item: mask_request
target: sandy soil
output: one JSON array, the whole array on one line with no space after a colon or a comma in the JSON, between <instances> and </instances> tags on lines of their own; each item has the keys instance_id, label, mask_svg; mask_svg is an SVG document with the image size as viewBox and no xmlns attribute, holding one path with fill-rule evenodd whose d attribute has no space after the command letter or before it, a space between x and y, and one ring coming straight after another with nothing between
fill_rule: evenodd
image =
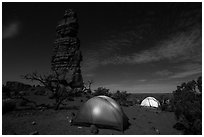
<instances>
[{"instance_id":1,"label":"sandy soil","mask_svg":"<svg viewBox=\"0 0 204 137\"><path fill-rule=\"evenodd\" d=\"M52 109L38 110L24 110L24 109L7 113L2 115L2 135L11 135L16 134L27 135L34 131L38 131L40 135L83 135L92 134L89 127L70 126L69 121L71 117L71 112L77 113L78 109L84 102L88 100L85 96L76 98L74 101L70 101L59 109L61 110L56 111ZM135 105L128 107L123 107L124 112L128 116L130 124L131 124L128 129L124 131L124 133L116 130L108 129L99 129L99 134L104 135L121 135L125 134L134 135L152 135L156 134L171 135L177 135L182 133L172 127L176 122L173 112L167 112L155 110L154 109L142 108L139 106ZM53 100L50 99L46 96L38 96L33 94L27 97L28 98L40 104L52 104ZM31 124L34 120L35 124Z\"/></svg>"},{"instance_id":2,"label":"sandy soil","mask_svg":"<svg viewBox=\"0 0 204 137\"><path fill-rule=\"evenodd\" d=\"M83 97L79 98L74 101L69 101L67 105L60 110L56 111L52 109L47 109L43 111L41 110L23 110L15 111L7 113L2 116L2 135L11 134L9 135L16 134L20 134L27 135L34 131L38 131L42 135L67 135L65 134L78 135L91 134L89 127L85 127L71 126L69 125L69 121L71 117L72 112L76 113L78 109L88 98ZM99 129L99 134L104 135L109 135L113 134L118 135L122 134L143 135L152 135L157 134L170 135L177 135L182 133L172 127L176 122L173 112L164 112L146 108L142 108L136 105L135 106L123 107L124 111L128 117L131 124L127 130L123 133L119 131L110 129ZM40 98L36 96L38 99L42 100L37 102L40 103L48 102L48 98L46 101L46 97L41 96ZM31 124L34 120L35 124ZM80 101L83 100L83 102Z\"/></svg>"}]
</instances>

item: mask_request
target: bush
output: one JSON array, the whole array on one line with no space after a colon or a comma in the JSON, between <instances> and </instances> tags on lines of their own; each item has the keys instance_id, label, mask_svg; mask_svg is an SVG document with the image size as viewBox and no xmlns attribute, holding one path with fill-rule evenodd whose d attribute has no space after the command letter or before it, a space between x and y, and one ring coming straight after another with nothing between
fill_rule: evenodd
<instances>
[{"instance_id":1,"label":"bush","mask_svg":"<svg viewBox=\"0 0 204 137\"><path fill-rule=\"evenodd\" d=\"M92 97L88 95L87 96L86 94L86 98L89 99Z\"/></svg>"},{"instance_id":2,"label":"bush","mask_svg":"<svg viewBox=\"0 0 204 137\"><path fill-rule=\"evenodd\" d=\"M92 94L92 92L89 88L85 93Z\"/></svg>"},{"instance_id":3,"label":"bush","mask_svg":"<svg viewBox=\"0 0 204 137\"><path fill-rule=\"evenodd\" d=\"M174 105L170 102L168 103L163 103L159 104L162 105L160 107L162 111L164 111L173 112L174 110Z\"/></svg>"},{"instance_id":4,"label":"bush","mask_svg":"<svg viewBox=\"0 0 204 137\"><path fill-rule=\"evenodd\" d=\"M19 103L20 106L25 106L29 103L25 100L21 100Z\"/></svg>"},{"instance_id":5,"label":"bush","mask_svg":"<svg viewBox=\"0 0 204 137\"><path fill-rule=\"evenodd\" d=\"M201 130L202 132L202 123L201 119L197 119L196 122L195 120L192 126L192 130L193 134L197 134L201 135L202 134Z\"/></svg>"},{"instance_id":6,"label":"bush","mask_svg":"<svg viewBox=\"0 0 204 137\"><path fill-rule=\"evenodd\" d=\"M41 89L37 90L34 94L36 95L45 96L46 92L44 89Z\"/></svg>"},{"instance_id":7,"label":"bush","mask_svg":"<svg viewBox=\"0 0 204 137\"><path fill-rule=\"evenodd\" d=\"M130 95L125 91L121 91L123 92L117 91L116 93L112 94L112 98L116 100L119 104L123 106L127 106L130 105L130 102L127 101L127 97Z\"/></svg>"},{"instance_id":8,"label":"bush","mask_svg":"<svg viewBox=\"0 0 204 137\"><path fill-rule=\"evenodd\" d=\"M10 89L10 90L18 93L19 91L23 91L27 90L33 86L29 85L19 82L13 81L7 81L6 83L6 87Z\"/></svg>"},{"instance_id":9,"label":"bush","mask_svg":"<svg viewBox=\"0 0 204 137\"><path fill-rule=\"evenodd\" d=\"M166 111L167 107L167 105L165 104L161 104L161 106L160 106L162 111Z\"/></svg>"},{"instance_id":10,"label":"bush","mask_svg":"<svg viewBox=\"0 0 204 137\"><path fill-rule=\"evenodd\" d=\"M187 83L182 83L181 86L178 86L176 91L173 92L174 98L174 103L173 101L174 107L175 115L180 125L181 123L185 128L181 129L184 131L184 134L202 134L202 123L201 125L202 117L202 95L200 91L200 89L203 87L199 84L203 84L202 83L200 80L200 78L198 78L199 82L195 82L194 80ZM198 92L196 89L196 86L198 88Z\"/></svg>"},{"instance_id":11,"label":"bush","mask_svg":"<svg viewBox=\"0 0 204 137\"><path fill-rule=\"evenodd\" d=\"M96 90L93 91L96 91L92 94L95 96L103 95L107 96L111 96L111 93L108 91L110 90L102 87L100 87Z\"/></svg>"},{"instance_id":12,"label":"bush","mask_svg":"<svg viewBox=\"0 0 204 137\"><path fill-rule=\"evenodd\" d=\"M2 97L5 98L10 98L11 96L11 90L7 87L3 85L2 90Z\"/></svg>"},{"instance_id":13,"label":"bush","mask_svg":"<svg viewBox=\"0 0 204 137\"><path fill-rule=\"evenodd\" d=\"M172 127L178 130L185 130L185 126L181 123L178 122Z\"/></svg>"},{"instance_id":14,"label":"bush","mask_svg":"<svg viewBox=\"0 0 204 137\"><path fill-rule=\"evenodd\" d=\"M74 98L70 97L66 100L70 101L74 101Z\"/></svg>"},{"instance_id":15,"label":"bush","mask_svg":"<svg viewBox=\"0 0 204 137\"><path fill-rule=\"evenodd\" d=\"M34 91L35 91L36 88L32 88L29 90Z\"/></svg>"},{"instance_id":16,"label":"bush","mask_svg":"<svg viewBox=\"0 0 204 137\"><path fill-rule=\"evenodd\" d=\"M14 100L10 99L5 99L4 101L3 99L2 108L2 113L4 114L8 112L12 111L16 109L16 102Z\"/></svg>"},{"instance_id":17,"label":"bush","mask_svg":"<svg viewBox=\"0 0 204 137\"><path fill-rule=\"evenodd\" d=\"M134 104L134 102L132 101L127 101L128 106L133 106Z\"/></svg>"},{"instance_id":18,"label":"bush","mask_svg":"<svg viewBox=\"0 0 204 137\"><path fill-rule=\"evenodd\" d=\"M77 97L81 97L83 92L83 91L79 89L76 89L72 92L74 92L74 95L72 96Z\"/></svg>"},{"instance_id":19,"label":"bush","mask_svg":"<svg viewBox=\"0 0 204 137\"><path fill-rule=\"evenodd\" d=\"M133 104L141 104L141 100L136 98L137 99L133 99Z\"/></svg>"}]
</instances>

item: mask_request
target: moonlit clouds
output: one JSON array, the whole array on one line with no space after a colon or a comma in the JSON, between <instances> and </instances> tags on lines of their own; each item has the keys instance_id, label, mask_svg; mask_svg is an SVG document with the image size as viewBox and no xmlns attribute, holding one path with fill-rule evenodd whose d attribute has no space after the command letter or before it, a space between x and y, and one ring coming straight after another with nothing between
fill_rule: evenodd
<instances>
[{"instance_id":1,"label":"moonlit clouds","mask_svg":"<svg viewBox=\"0 0 204 137\"><path fill-rule=\"evenodd\" d=\"M127 73L126 82L122 82L124 79L115 79L115 83L110 84L97 82L96 84L115 90L120 89L134 92L160 92L173 91L177 83L172 84L173 81L182 82L182 81L191 80L202 74L202 38L201 13L199 8L191 11L182 11L171 16L168 20L155 25L157 26L161 25L164 26L164 30L157 30L154 23L158 23L157 18L156 19L157 13L147 16L142 24L134 24L134 20L130 23L133 25L127 26L121 31L117 31L111 35L100 41L93 43L89 43L94 47L87 58L89 64L93 64L91 68L97 75L97 71L103 68L110 68L110 71L113 67L120 69L126 67L137 67L143 70L138 69L127 71L123 70ZM139 66L145 66L150 69L143 69ZM111 74L106 77L114 77L114 74ZM124 72L121 70L118 75L120 75ZM154 67L154 69L151 68L151 63Z\"/></svg>"},{"instance_id":2,"label":"moonlit clouds","mask_svg":"<svg viewBox=\"0 0 204 137\"><path fill-rule=\"evenodd\" d=\"M174 73L168 70L161 70L156 72L155 71L155 75L161 76L162 77L166 77Z\"/></svg>"},{"instance_id":3,"label":"moonlit clouds","mask_svg":"<svg viewBox=\"0 0 204 137\"><path fill-rule=\"evenodd\" d=\"M188 77L194 75L201 75L202 73L202 65L197 63L186 63L186 64L178 66L172 67L176 70L173 71L172 69L172 71L168 70L162 70L155 72L155 75L157 75L166 79L179 79Z\"/></svg>"},{"instance_id":4,"label":"moonlit clouds","mask_svg":"<svg viewBox=\"0 0 204 137\"><path fill-rule=\"evenodd\" d=\"M197 74L202 75L202 65L197 63L187 63L179 67L175 67L179 70L173 75L169 77L171 78L184 78L190 76L195 75Z\"/></svg>"},{"instance_id":5,"label":"moonlit clouds","mask_svg":"<svg viewBox=\"0 0 204 137\"><path fill-rule=\"evenodd\" d=\"M120 56L120 55L112 57L113 58L105 60L101 63L104 65L111 64L133 64L146 63L159 61L167 59L168 60L177 61L181 61L194 58L201 54L202 54L199 49L201 49L202 45L201 40L201 30L200 28L196 28L192 30L190 30L187 32L181 32L177 34L173 35L169 38L165 40L161 40L156 47L151 48L140 52L134 51L136 52L130 55L122 56Z\"/></svg>"}]
</instances>

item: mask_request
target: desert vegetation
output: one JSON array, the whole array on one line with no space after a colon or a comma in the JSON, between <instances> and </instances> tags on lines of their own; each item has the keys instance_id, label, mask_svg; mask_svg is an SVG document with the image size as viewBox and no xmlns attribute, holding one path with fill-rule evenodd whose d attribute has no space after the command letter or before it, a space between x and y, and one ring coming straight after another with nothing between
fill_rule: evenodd
<instances>
[{"instance_id":1,"label":"desert vegetation","mask_svg":"<svg viewBox=\"0 0 204 137\"><path fill-rule=\"evenodd\" d=\"M55 100L55 109L58 110L60 106L63 102L64 100L69 99L74 96L79 96L79 91L78 93L77 89L73 90L67 81L63 79L60 79L60 75L56 72L55 73L45 76L47 75L42 75L35 73L27 74L23 76L23 78L29 80L33 81L37 81L44 85L48 90L50 90L52 94L51 94L50 98Z\"/></svg>"},{"instance_id":2,"label":"desert vegetation","mask_svg":"<svg viewBox=\"0 0 204 137\"><path fill-rule=\"evenodd\" d=\"M198 81L193 80L186 83L185 82L183 83L179 86L177 86L177 90L173 92L174 99L173 102L174 112L176 117L178 121L174 126L176 128L184 131L184 134L202 134L202 90L202 77L200 77L196 80Z\"/></svg>"},{"instance_id":3,"label":"desert vegetation","mask_svg":"<svg viewBox=\"0 0 204 137\"><path fill-rule=\"evenodd\" d=\"M99 87L93 91L91 90L90 86L93 82L88 81L88 86L84 87L84 89L74 89L69 88L68 84L57 78L57 76L50 75L46 76L42 76L36 73L24 75L24 78L33 81L38 81L42 86L31 86L25 85L25 87L20 86L20 88L9 87L9 85L5 85L2 87L3 91L3 115L11 111L15 111L17 106L25 106L28 104L32 104L31 110L39 110L35 108L43 107L43 111L49 111L53 108L56 112L61 113L60 106L64 106L68 100L68 105L74 104L79 101L81 105L89 99L95 96L103 95L108 96L114 99L117 103L128 109L138 108L137 107L146 96L153 96L158 99L161 105L159 109L165 113L174 113L176 120L177 120L172 127L183 132L183 134L201 134L202 124L202 78L200 77L196 80L191 81L186 83L182 83L172 94L154 94L150 95L144 94L136 94L134 95L125 91L111 91L107 88L103 87ZM46 107L46 103L43 105L38 105L38 103L28 98L29 92L34 92L35 97L47 97L54 101L53 107ZM67 110L72 114L74 111L75 115L78 109L79 108L74 105L70 108L76 110ZM141 114L141 108L137 110ZM48 90L50 94L45 94ZM146 110L145 113L149 113ZM136 120L135 116L133 119Z\"/></svg>"},{"instance_id":4,"label":"desert vegetation","mask_svg":"<svg viewBox=\"0 0 204 137\"><path fill-rule=\"evenodd\" d=\"M109 90L110 89L108 89L104 87L99 87L95 90L94 91L93 95L96 96L103 95L107 96L111 96L111 94Z\"/></svg>"}]
</instances>

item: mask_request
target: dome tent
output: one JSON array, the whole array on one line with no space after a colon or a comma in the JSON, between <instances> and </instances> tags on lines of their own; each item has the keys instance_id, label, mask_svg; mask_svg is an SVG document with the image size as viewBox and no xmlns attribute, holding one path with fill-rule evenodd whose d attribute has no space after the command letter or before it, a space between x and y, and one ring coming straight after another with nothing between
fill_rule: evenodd
<instances>
[{"instance_id":1,"label":"dome tent","mask_svg":"<svg viewBox=\"0 0 204 137\"><path fill-rule=\"evenodd\" d=\"M100 128L112 128L118 130L124 131L128 126L129 125L127 116L125 115L123 111L120 107L114 100L109 97L105 96L97 96L90 99L84 104L83 104L75 118L72 123L74 125L88 126L93 124Z\"/></svg>"},{"instance_id":2,"label":"dome tent","mask_svg":"<svg viewBox=\"0 0 204 137\"><path fill-rule=\"evenodd\" d=\"M159 101L154 98L155 97L147 97L141 102L141 106L152 107L158 108L160 105Z\"/></svg>"}]
</instances>

